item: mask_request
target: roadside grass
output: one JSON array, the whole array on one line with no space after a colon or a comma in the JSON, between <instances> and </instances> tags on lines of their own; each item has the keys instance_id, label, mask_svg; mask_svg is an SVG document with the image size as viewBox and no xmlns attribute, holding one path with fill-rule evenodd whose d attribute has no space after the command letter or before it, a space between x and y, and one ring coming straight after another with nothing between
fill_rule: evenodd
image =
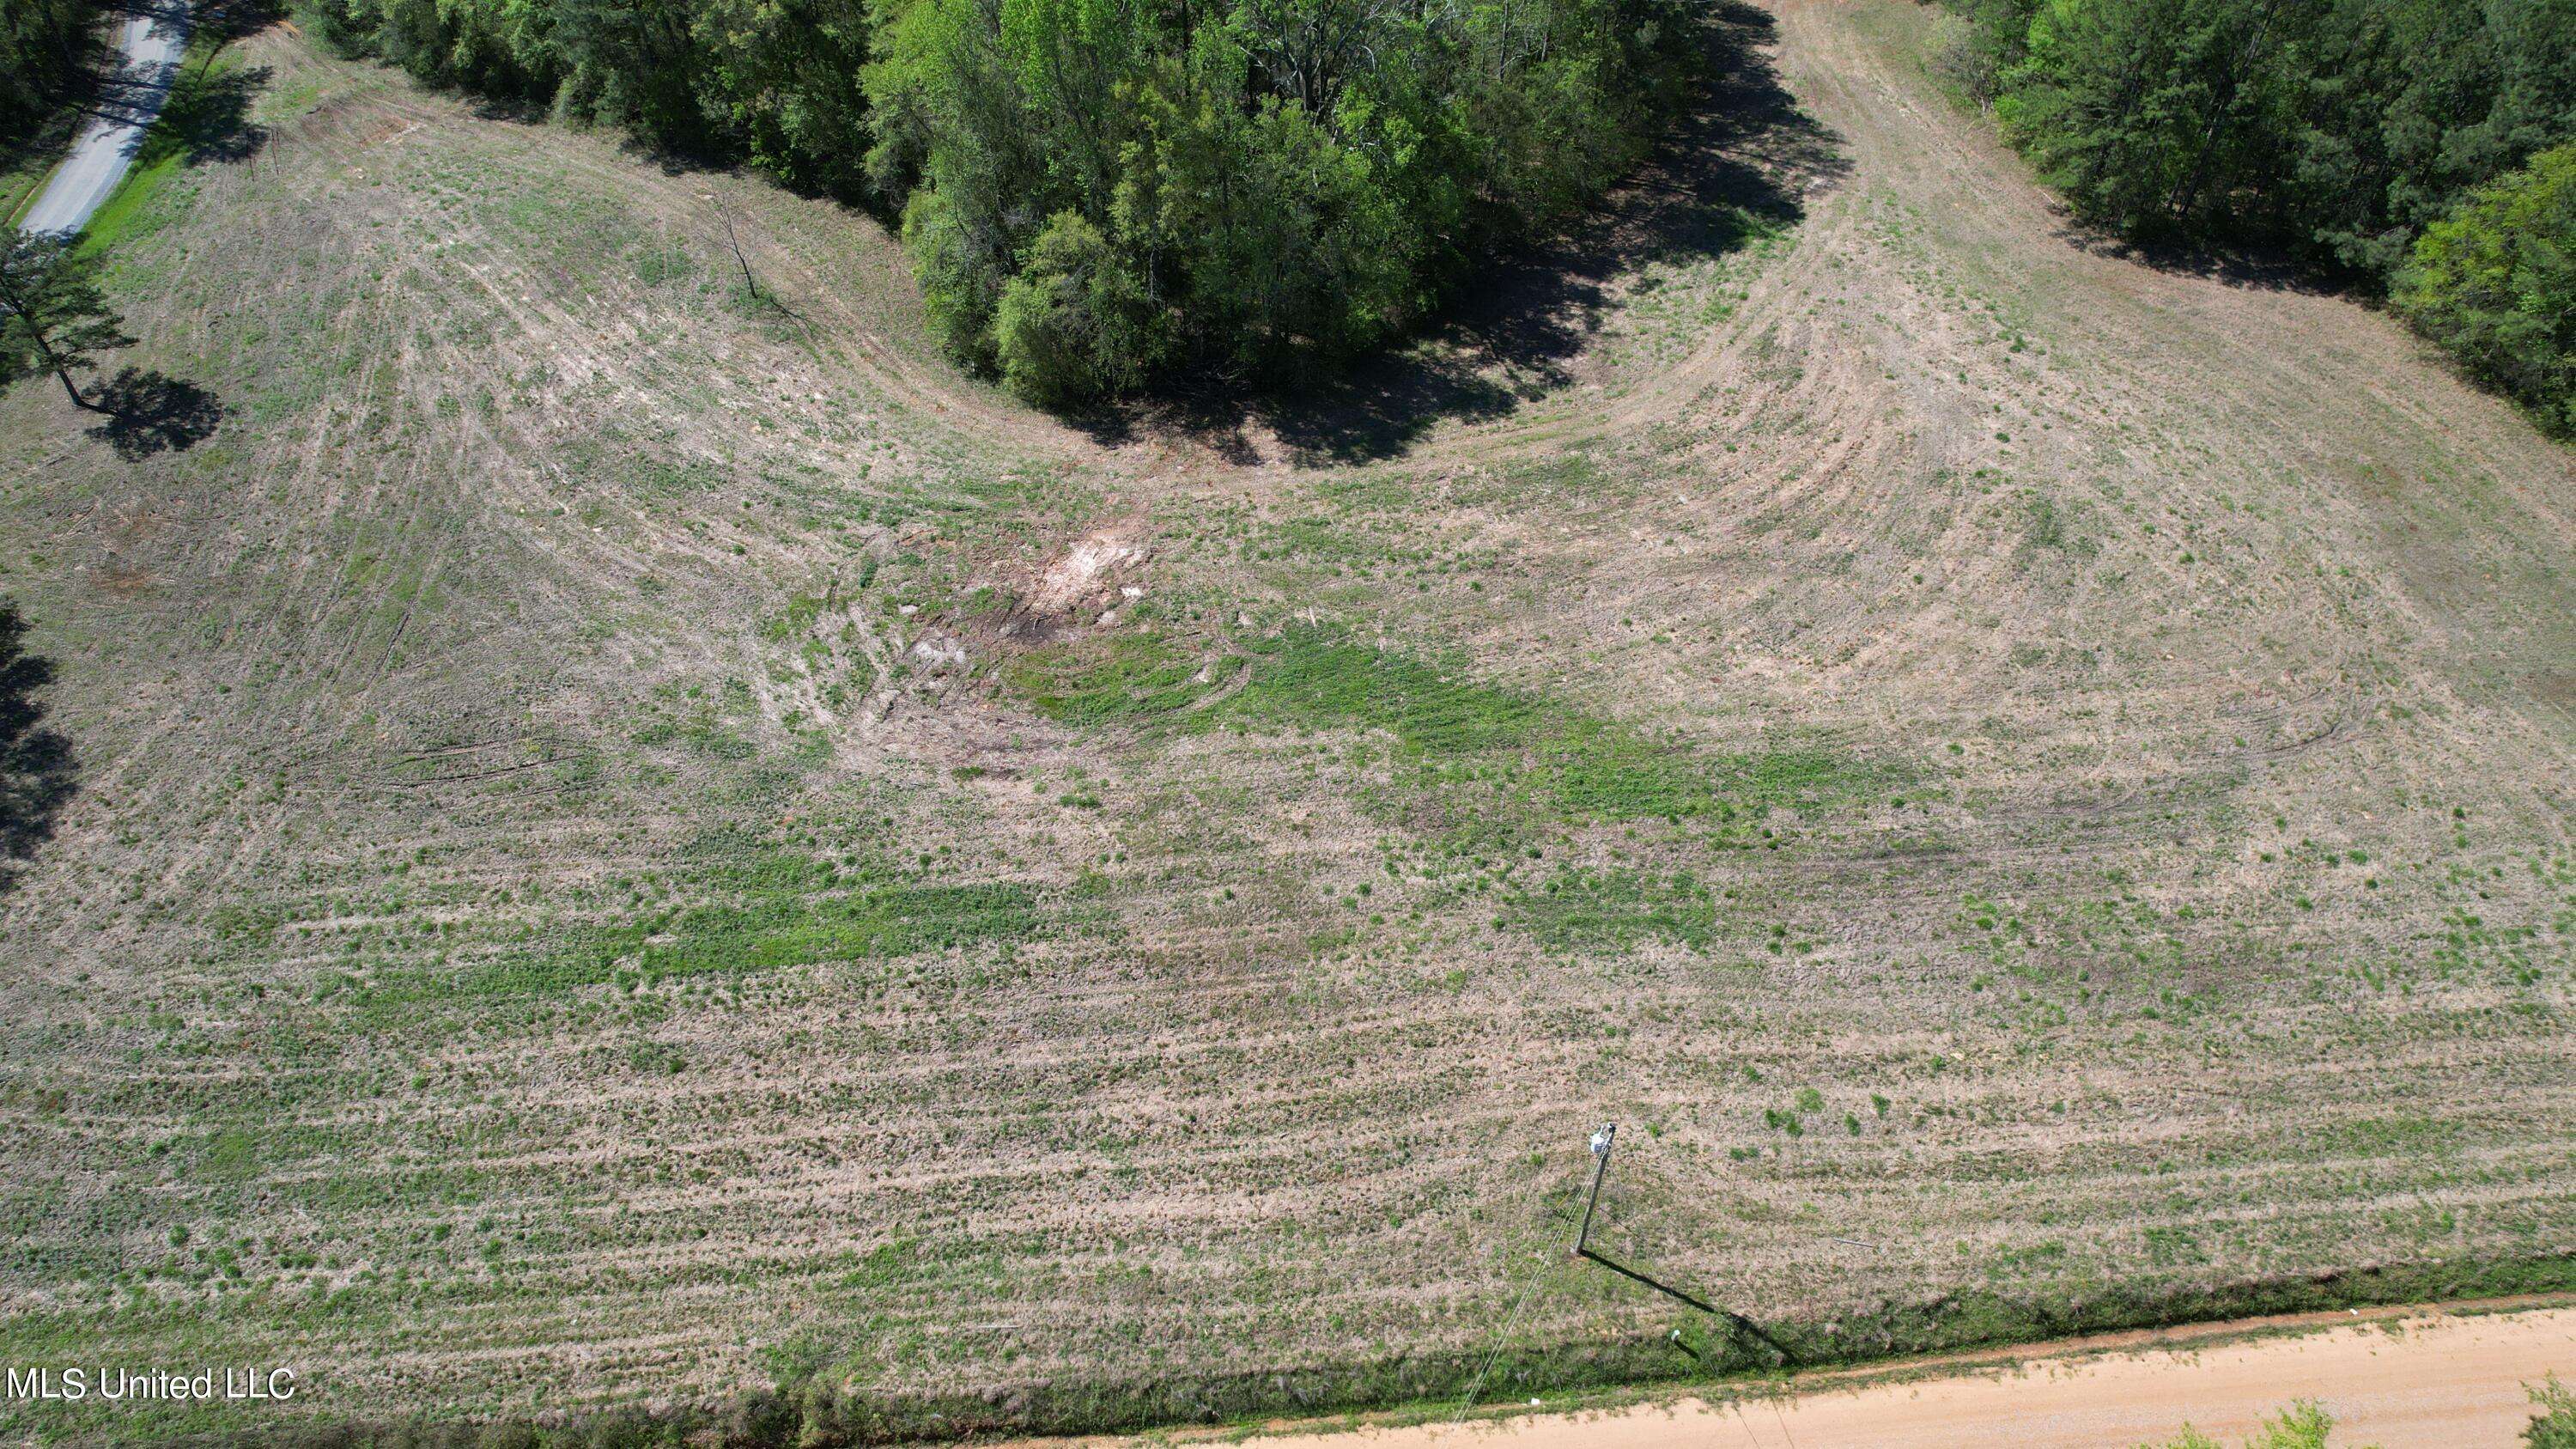
<instances>
[{"instance_id":1,"label":"roadside grass","mask_svg":"<svg viewBox=\"0 0 2576 1449\"><path fill-rule=\"evenodd\" d=\"M2416 1266L2341 1277L2329 1283L2257 1280L2214 1290L2121 1285L2083 1304L1968 1291L1928 1305L1890 1306L1824 1320L1764 1323L1702 1319L1576 1344L1495 1343L1478 1351L1356 1363L1321 1363L1189 1380L1055 1380L1021 1387L999 1402L964 1394L890 1395L791 1375L774 1392L746 1394L721 1413L605 1414L569 1428L563 1443L588 1449L730 1425L729 1442L760 1449L797 1444L975 1438L987 1433L1104 1434L1191 1425L1233 1426L1233 1441L1317 1426L1276 1420L1365 1413L1373 1426L1453 1419L1486 1403L1557 1412L1626 1402L1631 1386L1767 1388L1787 1383L1792 1371L1869 1366L1884 1361L2083 1335L2477 1295L2562 1294L2576 1288L2576 1259L2556 1256L2439 1270ZM2293 1413L2258 1437L2251 1449L2305 1449L2310 1426ZM1887 1370L1898 1378L1942 1370L1895 1363ZM2563 1412L2563 1397L2539 1402L2552 1416ZM2535 1449L2559 1449L2554 1439L2534 1438ZM2533 1433L2559 1431L2543 1416Z\"/></svg>"},{"instance_id":2,"label":"roadside grass","mask_svg":"<svg viewBox=\"0 0 2576 1449\"><path fill-rule=\"evenodd\" d=\"M194 31L160 116L147 131L120 185L102 202L81 235L85 251L105 251L169 225L176 218L179 193L173 187L190 168L215 160L238 160L257 148L262 134L248 119L250 102L267 75L246 65L230 49L231 38L209 26Z\"/></svg>"},{"instance_id":3,"label":"roadside grass","mask_svg":"<svg viewBox=\"0 0 2576 1449\"><path fill-rule=\"evenodd\" d=\"M2284 1410L2241 1442L2241 1449L2328 1449L2328 1437L2334 1426L2333 1418L2313 1401L2302 1401ZM2220 1442L2188 1426L2177 1437L2155 1445L2142 1445L2139 1449L2226 1449Z\"/></svg>"}]
</instances>

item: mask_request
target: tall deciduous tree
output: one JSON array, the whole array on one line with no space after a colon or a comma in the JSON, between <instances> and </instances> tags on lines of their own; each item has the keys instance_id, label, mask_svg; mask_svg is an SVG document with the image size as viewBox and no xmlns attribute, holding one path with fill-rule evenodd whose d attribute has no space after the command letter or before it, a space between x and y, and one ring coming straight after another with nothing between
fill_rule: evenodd
<instances>
[{"instance_id":1,"label":"tall deciduous tree","mask_svg":"<svg viewBox=\"0 0 2576 1449\"><path fill-rule=\"evenodd\" d=\"M2576 142L2537 155L2530 166L2476 193L2450 218L2428 228L2394 288L2394 301L2425 333L2451 350L2475 376L2524 402L2553 431L2576 435Z\"/></svg>"},{"instance_id":2,"label":"tall deciduous tree","mask_svg":"<svg viewBox=\"0 0 2576 1449\"><path fill-rule=\"evenodd\" d=\"M2563 147L2576 140L2576 0L1951 0L1968 19L1946 70L1992 101L2009 134L2086 219L2144 238L2269 247L2344 281L2395 286L2402 309L2479 376L2525 401L2551 426L2576 428L2576 312L2571 312L2568 248L2576 245L2576 193Z\"/></svg>"},{"instance_id":3,"label":"tall deciduous tree","mask_svg":"<svg viewBox=\"0 0 2576 1449\"><path fill-rule=\"evenodd\" d=\"M1460 278L1477 247L1544 229L1635 165L1681 97L1704 44L1695 0L296 0L317 28L348 48L386 55L430 81L504 91L624 126L676 151L747 160L780 177L902 212L933 323L956 356L994 370L1023 395L1065 403L1183 375L1238 375L1275 367L1284 358L1370 347L1422 316Z\"/></svg>"}]
</instances>

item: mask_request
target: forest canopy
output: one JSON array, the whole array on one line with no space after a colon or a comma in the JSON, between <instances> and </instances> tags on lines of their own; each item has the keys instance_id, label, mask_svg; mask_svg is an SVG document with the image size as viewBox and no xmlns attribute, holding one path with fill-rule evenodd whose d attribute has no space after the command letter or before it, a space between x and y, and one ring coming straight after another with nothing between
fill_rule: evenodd
<instances>
[{"instance_id":1,"label":"forest canopy","mask_svg":"<svg viewBox=\"0 0 2576 1449\"><path fill-rule=\"evenodd\" d=\"M2531 403L2544 422L2568 424L2569 328L2541 325L2538 295L2524 297L2525 321L2507 327L2502 298L2467 259L2513 251L2520 278L2539 279L2576 239L2553 167L2507 182L2538 154L2576 139L2576 0L1951 0L1964 21L1944 63L1955 80L1993 108L2003 129L2082 218L2144 241L2269 249L2339 282L2374 290L2403 286L2403 309L2477 373Z\"/></svg>"},{"instance_id":2,"label":"forest canopy","mask_svg":"<svg viewBox=\"0 0 2576 1449\"><path fill-rule=\"evenodd\" d=\"M0 0L0 145L21 141L82 85L92 29L100 10L91 0Z\"/></svg>"},{"instance_id":3,"label":"forest canopy","mask_svg":"<svg viewBox=\"0 0 2576 1449\"><path fill-rule=\"evenodd\" d=\"M798 0L308 0L310 15L345 50L381 55L421 77L628 127L653 144L758 168L899 217L938 332L953 353L1037 402L1063 406L1203 375L1246 377L1379 344L1421 320L1484 249L1550 227L1637 163L1694 78L1701 40L1682 0Z\"/></svg>"}]
</instances>

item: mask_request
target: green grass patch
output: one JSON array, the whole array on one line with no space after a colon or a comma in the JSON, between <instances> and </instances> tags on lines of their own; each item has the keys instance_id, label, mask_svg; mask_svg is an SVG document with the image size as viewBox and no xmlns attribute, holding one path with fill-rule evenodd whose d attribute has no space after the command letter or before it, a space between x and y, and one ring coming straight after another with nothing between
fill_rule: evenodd
<instances>
[{"instance_id":1,"label":"green grass patch","mask_svg":"<svg viewBox=\"0 0 2576 1449\"><path fill-rule=\"evenodd\" d=\"M1061 646L1038 651L1006 667L1003 678L1040 715L1071 725L1096 726L1126 723L1174 722L1208 694L1219 671L1210 667L1202 680L1202 662L1180 652L1161 636L1131 635L1115 638L1106 648L1083 656Z\"/></svg>"},{"instance_id":2,"label":"green grass patch","mask_svg":"<svg viewBox=\"0 0 2576 1449\"><path fill-rule=\"evenodd\" d=\"M762 971L797 965L897 957L921 951L1035 937L1046 922L1032 891L1015 883L843 886L836 883L809 895L781 893L732 904L694 906L625 926L580 931L563 948L537 956L501 962L469 973L457 984L462 992L483 996L558 993L632 976L643 982L698 975Z\"/></svg>"},{"instance_id":3,"label":"green grass patch","mask_svg":"<svg viewBox=\"0 0 2576 1449\"><path fill-rule=\"evenodd\" d=\"M1025 657L1004 677L1040 714L1070 724L1204 732L1229 725L1266 730L1354 730L1386 733L1422 787L1456 795L1462 780L1486 784L1514 801L1565 819L1609 821L1757 814L1775 806L1832 807L1894 780L1896 772L1833 752L1808 749L1715 755L1656 738L1549 697L1477 681L1462 666L1364 644L1326 627L1298 627L1242 643L1243 657L1202 661L1163 636L1129 635L1088 651L1057 646Z\"/></svg>"},{"instance_id":4,"label":"green grass patch","mask_svg":"<svg viewBox=\"0 0 2576 1449\"><path fill-rule=\"evenodd\" d=\"M1514 924L1548 949L1561 952L1624 952L1657 938L1704 950L1716 936L1717 912L1713 893L1689 874L1573 868L1557 874L1538 889L1514 899L1509 914Z\"/></svg>"},{"instance_id":5,"label":"green grass patch","mask_svg":"<svg viewBox=\"0 0 2576 1449\"><path fill-rule=\"evenodd\" d=\"M1030 940L1069 928L1072 918L1020 882L933 882L881 864L845 869L795 852L761 845L729 830L703 840L673 894L688 902L623 919L574 923L488 961L451 970L411 969L355 988L359 1013L385 1026L421 1006L561 995L613 982L640 986L677 978L755 973L812 964L898 958L926 951Z\"/></svg>"}]
</instances>

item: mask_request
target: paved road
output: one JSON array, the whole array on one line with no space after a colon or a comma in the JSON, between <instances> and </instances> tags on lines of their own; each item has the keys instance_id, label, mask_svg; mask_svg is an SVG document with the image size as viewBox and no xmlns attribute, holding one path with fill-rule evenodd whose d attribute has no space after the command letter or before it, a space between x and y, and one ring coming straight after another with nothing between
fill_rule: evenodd
<instances>
[{"instance_id":1,"label":"paved road","mask_svg":"<svg viewBox=\"0 0 2576 1449\"><path fill-rule=\"evenodd\" d=\"M20 225L28 232L78 232L123 179L152 121L158 116L179 69L189 30L189 0L142 0L123 23L119 38L121 60L117 70L102 87L93 117Z\"/></svg>"}]
</instances>

